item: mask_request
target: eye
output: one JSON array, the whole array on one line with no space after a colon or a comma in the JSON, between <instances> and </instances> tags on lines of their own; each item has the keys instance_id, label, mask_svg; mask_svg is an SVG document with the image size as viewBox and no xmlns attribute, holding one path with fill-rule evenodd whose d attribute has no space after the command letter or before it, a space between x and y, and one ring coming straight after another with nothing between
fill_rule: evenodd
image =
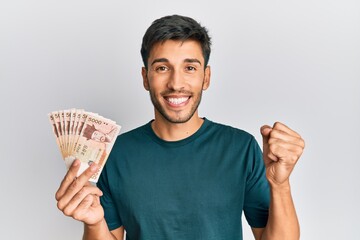
<instances>
[{"instance_id":1,"label":"eye","mask_svg":"<svg viewBox=\"0 0 360 240\"><path fill-rule=\"evenodd\" d=\"M161 72L165 72L169 71L169 68L165 66L159 66L155 68L155 71L161 73Z\"/></svg>"},{"instance_id":2,"label":"eye","mask_svg":"<svg viewBox=\"0 0 360 240\"><path fill-rule=\"evenodd\" d=\"M192 72L196 71L196 67L192 66L187 66L185 69L187 70L185 71Z\"/></svg>"}]
</instances>

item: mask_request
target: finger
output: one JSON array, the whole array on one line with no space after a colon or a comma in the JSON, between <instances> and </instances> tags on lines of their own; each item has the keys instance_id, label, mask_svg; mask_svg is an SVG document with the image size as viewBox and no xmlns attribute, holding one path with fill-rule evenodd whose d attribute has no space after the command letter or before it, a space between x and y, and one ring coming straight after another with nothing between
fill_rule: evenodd
<instances>
[{"instance_id":1,"label":"finger","mask_svg":"<svg viewBox=\"0 0 360 240\"><path fill-rule=\"evenodd\" d=\"M271 127L267 125L263 125L260 129L260 131L264 141L267 141L269 137L269 135L272 129Z\"/></svg>"},{"instance_id":2,"label":"finger","mask_svg":"<svg viewBox=\"0 0 360 240\"><path fill-rule=\"evenodd\" d=\"M72 164L67 173L64 177L60 185L60 186L55 195L56 200L59 201L60 199L64 194L69 186L74 180L80 167L80 160L76 159Z\"/></svg>"},{"instance_id":3,"label":"finger","mask_svg":"<svg viewBox=\"0 0 360 240\"><path fill-rule=\"evenodd\" d=\"M270 163L271 161L275 161L275 162L279 160L277 156L275 156L270 150L267 154L267 158L271 160L266 162L266 163Z\"/></svg>"},{"instance_id":4,"label":"finger","mask_svg":"<svg viewBox=\"0 0 360 240\"><path fill-rule=\"evenodd\" d=\"M299 137L292 135L289 134L281 130L273 129L270 134L269 143L270 144L274 142L274 141L281 140L298 146L304 148L304 146L305 144L303 139Z\"/></svg>"},{"instance_id":5,"label":"finger","mask_svg":"<svg viewBox=\"0 0 360 240\"><path fill-rule=\"evenodd\" d=\"M273 126L273 129L278 130L280 130L289 134L289 135L296 136L296 137L301 138L301 136L296 132L288 127L284 124L280 122L275 122Z\"/></svg>"},{"instance_id":6,"label":"finger","mask_svg":"<svg viewBox=\"0 0 360 240\"><path fill-rule=\"evenodd\" d=\"M272 129L271 127L267 125L263 125L260 129L261 134L263 139L263 157L265 165L267 165L271 163L272 161L276 161L278 160L276 156L269 152L269 140Z\"/></svg>"},{"instance_id":7,"label":"finger","mask_svg":"<svg viewBox=\"0 0 360 240\"><path fill-rule=\"evenodd\" d=\"M95 174L98 168L97 164L94 163L89 167L77 178L73 180L71 184L70 184L61 198L58 202L58 207L61 211L62 210L67 206L69 202L74 196L76 194L81 190L84 186L89 184L88 181L91 177L94 173Z\"/></svg>"},{"instance_id":8,"label":"finger","mask_svg":"<svg viewBox=\"0 0 360 240\"><path fill-rule=\"evenodd\" d=\"M89 185L84 187L74 196L63 210L64 214L68 216L72 216L73 213L76 209L81 203L88 195L93 195L102 196L102 191L98 188L94 186Z\"/></svg>"},{"instance_id":9,"label":"finger","mask_svg":"<svg viewBox=\"0 0 360 240\"><path fill-rule=\"evenodd\" d=\"M72 216L73 218L77 220L82 221L84 216L88 213L88 209L90 208L93 203L95 199L95 196L90 194L89 196L88 194L78 206L74 212Z\"/></svg>"},{"instance_id":10,"label":"finger","mask_svg":"<svg viewBox=\"0 0 360 240\"><path fill-rule=\"evenodd\" d=\"M293 152L298 153L296 152L301 152L303 151L303 147L302 147L297 144L296 144L282 140L283 139L270 139L269 142L270 145L275 145L290 151Z\"/></svg>"},{"instance_id":11,"label":"finger","mask_svg":"<svg viewBox=\"0 0 360 240\"><path fill-rule=\"evenodd\" d=\"M100 205L101 205L100 199L101 198L99 197L103 195L97 196L97 194L91 206L96 207Z\"/></svg>"},{"instance_id":12,"label":"finger","mask_svg":"<svg viewBox=\"0 0 360 240\"><path fill-rule=\"evenodd\" d=\"M274 155L279 159L287 161L296 162L299 158L302 153L302 148L296 145L279 140L276 143L272 144L269 145L269 152Z\"/></svg>"}]
</instances>

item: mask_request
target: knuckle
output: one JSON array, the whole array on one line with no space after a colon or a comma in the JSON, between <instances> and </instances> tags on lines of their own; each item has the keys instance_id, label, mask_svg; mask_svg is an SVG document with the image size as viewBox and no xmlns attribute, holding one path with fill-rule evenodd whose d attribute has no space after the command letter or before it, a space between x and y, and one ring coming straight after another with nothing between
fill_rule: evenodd
<instances>
[{"instance_id":1,"label":"knuckle","mask_svg":"<svg viewBox=\"0 0 360 240\"><path fill-rule=\"evenodd\" d=\"M62 211L63 211L64 207L64 203L63 205L62 201L58 201L57 204L57 208Z\"/></svg>"},{"instance_id":2,"label":"knuckle","mask_svg":"<svg viewBox=\"0 0 360 240\"><path fill-rule=\"evenodd\" d=\"M271 145L274 146L279 143L280 143L281 140L276 138L270 138L268 142L270 146Z\"/></svg>"},{"instance_id":3,"label":"knuckle","mask_svg":"<svg viewBox=\"0 0 360 240\"><path fill-rule=\"evenodd\" d=\"M103 195L103 193L98 187L97 191L98 189L98 195L99 197Z\"/></svg>"},{"instance_id":4,"label":"knuckle","mask_svg":"<svg viewBox=\"0 0 360 240\"><path fill-rule=\"evenodd\" d=\"M74 180L74 178L70 173L69 175L70 172L67 173L69 174L66 174L63 180L63 182L70 182Z\"/></svg>"},{"instance_id":5,"label":"knuckle","mask_svg":"<svg viewBox=\"0 0 360 240\"><path fill-rule=\"evenodd\" d=\"M276 152L277 148L278 147L274 144L270 144L269 147L270 152L272 153Z\"/></svg>"},{"instance_id":6,"label":"knuckle","mask_svg":"<svg viewBox=\"0 0 360 240\"><path fill-rule=\"evenodd\" d=\"M80 221L82 218L82 214L78 211L76 211L74 212L72 217L76 220Z\"/></svg>"},{"instance_id":7,"label":"knuckle","mask_svg":"<svg viewBox=\"0 0 360 240\"><path fill-rule=\"evenodd\" d=\"M69 189L72 190L76 190L74 189L78 188L79 182L79 181L80 180L76 179L70 184Z\"/></svg>"},{"instance_id":8,"label":"knuckle","mask_svg":"<svg viewBox=\"0 0 360 240\"><path fill-rule=\"evenodd\" d=\"M267 157L273 161L277 161L278 159L274 154L270 153L268 153Z\"/></svg>"},{"instance_id":9,"label":"knuckle","mask_svg":"<svg viewBox=\"0 0 360 240\"><path fill-rule=\"evenodd\" d=\"M95 163L91 164L86 170L85 173L87 176L91 176L95 173L92 172L92 168L96 165L92 165Z\"/></svg>"},{"instance_id":10,"label":"knuckle","mask_svg":"<svg viewBox=\"0 0 360 240\"><path fill-rule=\"evenodd\" d=\"M84 186L83 188L79 190L78 194L79 196L83 196L86 195L87 192Z\"/></svg>"},{"instance_id":11,"label":"knuckle","mask_svg":"<svg viewBox=\"0 0 360 240\"><path fill-rule=\"evenodd\" d=\"M298 156L296 155L292 155L290 159L293 164L297 162L298 158Z\"/></svg>"},{"instance_id":12,"label":"knuckle","mask_svg":"<svg viewBox=\"0 0 360 240\"><path fill-rule=\"evenodd\" d=\"M86 197L84 199L85 202L92 202L93 200L94 199L92 194L90 194L86 195Z\"/></svg>"},{"instance_id":13,"label":"knuckle","mask_svg":"<svg viewBox=\"0 0 360 240\"><path fill-rule=\"evenodd\" d=\"M66 208L63 210L63 214L67 216L71 216L72 212L73 211L68 208Z\"/></svg>"},{"instance_id":14,"label":"knuckle","mask_svg":"<svg viewBox=\"0 0 360 240\"><path fill-rule=\"evenodd\" d=\"M273 129L270 133L270 138L275 138L279 135L279 131L275 129Z\"/></svg>"},{"instance_id":15,"label":"knuckle","mask_svg":"<svg viewBox=\"0 0 360 240\"><path fill-rule=\"evenodd\" d=\"M301 135L298 133L294 131L293 132L293 136L297 138L301 139Z\"/></svg>"},{"instance_id":16,"label":"knuckle","mask_svg":"<svg viewBox=\"0 0 360 240\"><path fill-rule=\"evenodd\" d=\"M298 147L296 151L297 155L300 156L303 152L303 148L299 147Z\"/></svg>"},{"instance_id":17,"label":"knuckle","mask_svg":"<svg viewBox=\"0 0 360 240\"><path fill-rule=\"evenodd\" d=\"M269 134L269 140L273 139L274 138L276 134L275 135L275 130L272 130Z\"/></svg>"},{"instance_id":18,"label":"knuckle","mask_svg":"<svg viewBox=\"0 0 360 240\"><path fill-rule=\"evenodd\" d=\"M302 148L305 148L305 143L304 139L301 138L301 144Z\"/></svg>"},{"instance_id":19,"label":"knuckle","mask_svg":"<svg viewBox=\"0 0 360 240\"><path fill-rule=\"evenodd\" d=\"M278 121L276 121L273 126L274 129L275 127L275 129L280 127L281 125L282 124Z\"/></svg>"},{"instance_id":20,"label":"knuckle","mask_svg":"<svg viewBox=\"0 0 360 240\"><path fill-rule=\"evenodd\" d=\"M84 201L83 199L84 204L89 206L93 204L95 200L94 195L90 194L88 194L84 199Z\"/></svg>"},{"instance_id":21,"label":"knuckle","mask_svg":"<svg viewBox=\"0 0 360 240\"><path fill-rule=\"evenodd\" d=\"M59 192L58 191L55 193L55 197L56 201L59 201L61 196Z\"/></svg>"},{"instance_id":22,"label":"knuckle","mask_svg":"<svg viewBox=\"0 0 360 240\"><path fill-rule=\"evenodd\" d=\"M89 191L87 187L84 187L80 189L74 197L75 200L80 200L81 202L81 200L86 198L86 197L89 193Z\"/></svg>"}]
</instances>

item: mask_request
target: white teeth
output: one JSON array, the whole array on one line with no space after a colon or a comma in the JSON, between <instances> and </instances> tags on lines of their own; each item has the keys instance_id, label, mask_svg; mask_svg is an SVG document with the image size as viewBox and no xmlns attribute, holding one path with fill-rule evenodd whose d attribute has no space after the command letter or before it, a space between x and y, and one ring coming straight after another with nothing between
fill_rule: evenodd
<instances>
[{"instance_id":1,"label":"white teeth","mask_svg":"<svg viewBox=\"0 0 360 240\"><path fill-rule=\"evenodd\" d=\"M167 100L171 103L177 105L178 105L188 100L188 97L183 97L179 98L168 98Z\"/></svg>"}]
</instances>

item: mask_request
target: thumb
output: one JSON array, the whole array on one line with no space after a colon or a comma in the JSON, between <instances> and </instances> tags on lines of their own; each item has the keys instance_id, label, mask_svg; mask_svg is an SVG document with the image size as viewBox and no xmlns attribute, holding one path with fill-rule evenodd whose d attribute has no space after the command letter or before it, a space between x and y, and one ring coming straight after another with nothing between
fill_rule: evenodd
<instances>
[{"instance_id":1,"label":"thumb","mask_svg":"<svg viewBox=\"0 0 360 240\"><path fill-rule=\"evenodd\" d=\"M267 165L271 163L271 158L272 154L268 154L270 153L269 144L270 133L272 130L271 126L265 125L261 127L260 130L263 140L263 158L266 166Z\"/></svg>"},{"instance_id":2,"label":"thumb","mask_svg":"<svg viewBox=\"0 0 360 240\"><path fill-rule=\"evenodd\" d=\"M261 127L260 130L261 134L263 138L263 143L264 145L267 144L270 136L270 131L271 133L272 129L269 125L265 125Z\"/></svg>"}]
</instances>

